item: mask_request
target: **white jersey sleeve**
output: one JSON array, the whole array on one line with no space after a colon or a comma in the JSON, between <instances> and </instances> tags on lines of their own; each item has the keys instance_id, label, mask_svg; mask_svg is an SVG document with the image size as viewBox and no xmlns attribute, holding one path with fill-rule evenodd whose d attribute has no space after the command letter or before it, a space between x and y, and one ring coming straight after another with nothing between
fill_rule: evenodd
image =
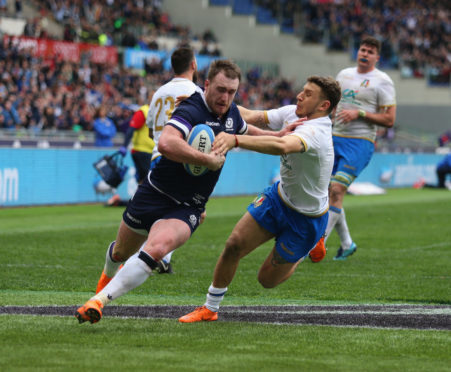
<instances>
[{"instance_id":1,"label":"white jersey sleeve","mask_svg":"<svg viewBox=\"0 0 451 372\"><path fill-rule=\"evenodd\" d=\"M280 108L264 111L268 121L268 126L273 130L280 130L287 125L299 119L295 113L296 109L296 105L288 105Z\"/></svg>"}]
</instances>

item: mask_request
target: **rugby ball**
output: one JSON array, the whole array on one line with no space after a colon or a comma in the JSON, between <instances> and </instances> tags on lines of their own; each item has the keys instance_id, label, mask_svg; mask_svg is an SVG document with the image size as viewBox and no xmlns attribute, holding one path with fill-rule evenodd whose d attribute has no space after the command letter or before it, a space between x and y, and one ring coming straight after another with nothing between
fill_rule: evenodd
<instances>
[{"instance_id":1,"label":"rugby ball","mask_svg":"<svg viewBox=\"0 0 451 372\"><path fill-rule=\"evenodd\" d=\"M210 153L211 149L215 136L213 131L208 125L204 124L199 124L195 126L190 132L187 139L188 144L195 149L204 153ZM185 170L192 176L199 176L203 175L208 172L208 168L204 166L188 164L185 163L184 166Z\"/></svg>"}]
</instances>

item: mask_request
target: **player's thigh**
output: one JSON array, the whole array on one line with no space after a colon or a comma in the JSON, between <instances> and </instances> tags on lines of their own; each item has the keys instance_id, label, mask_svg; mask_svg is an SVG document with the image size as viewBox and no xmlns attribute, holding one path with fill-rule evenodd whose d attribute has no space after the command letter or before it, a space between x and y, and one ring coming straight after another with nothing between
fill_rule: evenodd
<instances>
[{"instance_id":1,"label":"player's thigh","mask_svg":"<svg viewBox=\"0 0 451 372\"><path fill-rule=\"evenodd\" d=\"M226 250L233 251L238 254L240 258L246 255L262 244L274 237L274 234L265 229L259 225L249 212L246 212L235 226L226 243Z\"/></svg>"},{"instance_id":2,"label":"player's thigh","mask_svg":"<svg viewBox=\"0 0 451 372\"><path fill-rule=\"evenodd\" d=\"M335 136L333 138L335 156L335 160L332 175L332 181L343 185L347 188L358 176L368 164L374 152L374 143L366 139L354 138L347 138Z\"/></svg>"},{"instance_id":3,"label":"player's thigh","mask_svg":"<svg viewBox=\"0 0 451 372\"><path fill-rule=\"evenodd\" d=\"M156 260L160 260L168 253L183 245L191 236L191 230L188 224L182 220L174 218L170 218L168 219L162 219L155 222L150 229L147 241L144 250Z\"/></svg>"},{"instance_id":4,"label":"player's thigh","mask_svg":"<svg viewBox=\"0 0 451 372\"><path fill-rule=\"evenodd\" d=\"M273 288L287 279L292 275L296 268L302 260L301 258L296 262L290 262L284 259L277 251L274 247L262 265L259 271L258 275L258 279L261 285L266 288Z\"/></svg>"},{"instance_id":5,"label":"player's thigh","mask_svg":"<svg viewBox=\"0 0 451 372\"><path fill-rule=\"evenodd\" d=\"M113 249L113 257L115 257L120 261L124 261L132 255L137 252L146 239L147 238L144 234L134 231L126 225L122 220L117 234L116 241L115 245Z\"/></svg>"}]
</instances>

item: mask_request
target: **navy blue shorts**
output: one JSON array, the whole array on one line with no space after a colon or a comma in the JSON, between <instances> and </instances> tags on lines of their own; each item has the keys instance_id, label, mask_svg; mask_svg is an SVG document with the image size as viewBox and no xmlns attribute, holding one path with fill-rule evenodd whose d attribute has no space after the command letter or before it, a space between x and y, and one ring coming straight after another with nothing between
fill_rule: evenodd
<instances>
[{"instance_id":1,"label":"navy blue shorts","mask_svg":"<svg viewBox=\"0 0 451 372\"><path fill-rule=\"evenodd\" d=\"M169 197L157 191L145 180L138 188L136 192L129 202L123 214L123 221L131 228L142 232L149 231L152 225L157 221L161 219L178 219L186 222L190 229L192 234L199 225L202 210L201 209L177 203Z\"/></svg>"},{"instance_id":2,"label":"navy blue shorts","mask_svg":"<svg viewBox=\"0 0 451 372\"><path fill-rule=\"evenodd\" d=\"M259 225L275 235L276 243L276 250L280 255L284 259L288 262L296 262L300 259L306 257L316 244L325 232L328 219L328 212L319 217L309 217L298 212L286 205L280 197L278 193L278 188L279 182L277 182L264 190L263 194L259 195L247 209Z\"/></svg>"}]
</instances>

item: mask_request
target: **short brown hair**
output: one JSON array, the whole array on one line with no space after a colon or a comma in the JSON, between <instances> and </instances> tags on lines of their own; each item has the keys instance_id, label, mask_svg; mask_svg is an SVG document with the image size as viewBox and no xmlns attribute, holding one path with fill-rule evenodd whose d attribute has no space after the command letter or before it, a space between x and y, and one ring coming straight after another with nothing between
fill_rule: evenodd
<instances>
[{"instance_id":1,"label":"short brown hair","mask_svg":"<svg viewBox=\"0 0 451 372\"><path fill-rule=\"evenodd\" d=\"M241 70L233 61L229 60L216 60L211 63L207 76L207 79L211 81L213 78L221 72L223 72L226 77L230 79L234 79L238 78L239 81L241 81Z\"/></svg>"},{"instance_id":2,"label":"short brown hair","mask_svg":"<svg viewBox=\"0 0 451 372\"><path fill-rule=\"evenodd\" d=\"M363 38L360 43L360 46L364 45L368 45L376 48L377 49L377 53L380 54L381 46L381 42L377 39L375 37L369 36L367 36Z\"/></svg>"},{"instance_id":3,"label":"short brown hair","mask_svg":"<svg viewBox=\"0 0 451 372\"><path fill-rule=\"evenodd\" d=\"M188 47L181 47L176 49L171 56L171 65L176 75L179 75L188 71L191 63L194 59L194 53L192 49Z\"/></svg>"},{"instance_id":4,"label":"short brown hair","mask_svg":"<svg viewBox=\"0 0 451 372\"><path fill-rule=\"evenodd\" d=\"M318 85L321 89L322 95L325 99L330 101L330 106L328 112L330 113L337 105L341 98L341 88L339 82L332 77L325 77L319 76L313 75L315 76L311 76L306 80L310 83Z\"/></svg>"}]
</instances>

